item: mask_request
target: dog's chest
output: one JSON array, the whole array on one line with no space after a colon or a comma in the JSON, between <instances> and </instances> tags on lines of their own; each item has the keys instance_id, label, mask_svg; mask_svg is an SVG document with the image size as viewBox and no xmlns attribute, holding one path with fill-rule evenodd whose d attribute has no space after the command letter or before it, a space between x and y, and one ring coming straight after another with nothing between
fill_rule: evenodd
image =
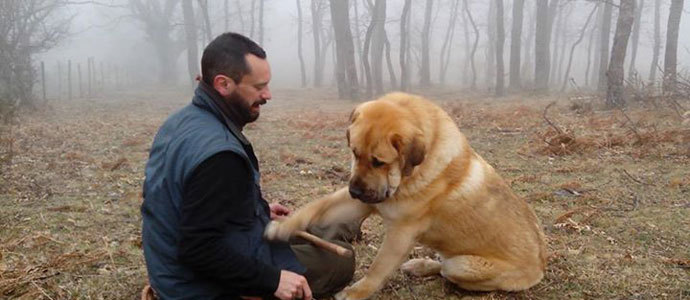
<instances>
[{"instance_id":1,"label":"dog's chest","mask_svg":"<svg viewBox=\"0 0 690 300\"><path fill-rule=\"evenodd\" d=\"M380 216L384 219L390 221L394 221L410 219L415 218L424 211L423 205L409 201L396 201L389 203L382 203L375 205L377 211Z\"/></svg>"}]
</instances>

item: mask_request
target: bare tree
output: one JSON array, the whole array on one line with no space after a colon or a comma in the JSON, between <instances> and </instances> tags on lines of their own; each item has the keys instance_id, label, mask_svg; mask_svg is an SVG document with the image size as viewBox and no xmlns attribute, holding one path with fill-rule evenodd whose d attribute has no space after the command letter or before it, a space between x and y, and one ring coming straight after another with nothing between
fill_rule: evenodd
<instances>
[{"instance_id":1,"label":"bare tree","mask_svg":"<svg viewBox=\"0 0 690 300\"><path fill-rule=\"evenodd\" d=\"M564 91L570 78L570 71L573 58L575 49L583 39L585 34L593 15L594 15L598 8L598 3L592 10L588 16L585 23L582 28L579 35L578 39L573 44L570 51L568 62L565 73L563 83L561 87L561 92Z\"/></svg>"},{"instance_id":2,"label":"bare tree","mask_svg":"<svg viewBox=\"0 0 690 300\"><path fill-rule=\"evenodd\" d=\"M496 7L494 0L490 0L488 14L486 18L487 24L486 28L487 30L487 39L486 41L487 45L485 49L486 60L485 73L485 86L488 88L492 87L495 83L496 69L496 54L495 50L496 38L496 24L495 20L496 16Z\"/></svg>"},{"instance_id":3,"label":"bare tree","mask_svg":"<svg viewBox=\"0 0 690 300\"><path fill-rule=\"evenodd\" d=\"M376 0L374 5L370 13L371 17L371 26L373 26L373 30L371 38L371 50L370 55L372 80L375 91L378 95L383 93L383 71L382 66L386 35L385 32L386 8L386 0Z\"/></svg>"},{"instance_id":4,"label":"bare tree","mask_svg":"<svg viewBox=\"0 0 690 300\"><path fill-rule=\"evenodd\" d=\"M330 0L330 8L333 27L335 35L336 65L336 74L338 90L340 98L359 99L358 90L358 86L357 73L355 61L353 40L350 28L349 9L348 1L340 0Z\"/></svg>"},{"instance_id":5,"label":"bare tree","mask_svg":"<svg viewBox=\"0 0 690 300\"><path fill-rule=\"evenodd\" d=\"M477 75L474 59L480 35L479 31L473 18L470 10L468 0L464 0L464 9L475 33L475 39L469 57L469 59L472 71L472 76L471 85L470 85L472 89L476 89L476 85Z\"/></svg>"},{"instance_id":6,"label":"bare tree","mask_svg":"<svg viewBox=\"0 0 690 300\"><path fill-rule=\"evenodd\" d=\"M187 47L187 63L189 79L193 88L196 76L199 72L198 64L199 64L197 43L198 39L197 34L197 29L194 14L192 0L182 0L182 4L184 23L185 35L185 39Z\"/></svg>"},{"instance_id":7,"label":"bare tree","mask_svg":"<svg viewBox=\"0 0 690 300\"><path fill-rule=\"evenodd\" d=\"M641 18L644 5L644 0L639 0L639 3L636 9L635 17L633 27L632 35L631 56L629 68L629 77L636 76L637 72L635 66L636 60L639 41L640 31Z\"/></svg>"},{"instance_id":8,"label":"bare tree","mask_svg":"<svg viewBox=\"0 0 690 300\"><path fill-rule=\"evenodd\" d=\"M172 37L175 19L173 18L174 10L180 0L159 1L161 0L129 0L131 12L134 17L144 25L143 28L149 40L153 45L157 53L156 57L158 60L158 77L160 83L164 83L177 82L176 61L176 57L179 51L183 49L183 43L176 42Z\"/></svg>"},{"instance_id":9,"label":"bare tree","mask_svg":"<svg viewBox=\"0 0 690 300\"><path fill-rule=\"evenodd\" d=\"M504 86L504 61L503 57L505 37L504 24L503 20L504 16L503 0L496 0L496 68L496 87L495 94L497 97L501 97L505 95Z\"/></svg>"},{"instance_id":10,"label":"bare tree","mask_svg":"<svg viewBox=\"0 0 690 300\"><path fill-rule=\"evenodd\" d=\"M598 81L597 90L601 92L606 91L608 82L607 78L606 73L608 69L609 51L610 29L611 25L612 13L612 4L608 0L605 4L601 21L599 47L599 62Z\"/></svg>"},{"instance_id":11,"label":"bare tree","mask_svg":"<svg viewBox=\"0 0 690 300\"><path fill-rule=\"evenodd\" d=\"M512 89L518 89L521 87L520 70L521 47L523 22L524 0L515 0L513 4L511 36L511 42L509 74L509 87Z\"/></svg>"},{"instance_id":12,"label":"bare tree","mask_svg":"<svg viewBox=\"0 0 690 300\"><path fill-rule=\"evenodd\" d=\"M625 105L625 101L623 93L624 77L625 77L624 68L625 58L628 42L630 35L635 13L635 0L621 0L620 5L619 12L613 44L611 52L611 60L609 65L606 103L609 108L617 107L621 107Z\"/></svg>"},{"instance_id":13,"label":"bare tree","mask_svg":"<svg viewBox=\"0 0 690 300\"><path fill-rule=\"evenodd\" d=\"M409 48L409 26L410 14L411 0L405 0L401 18L400 23L400 46L399 59L401 74L401 78L400 89L403 91L407 91L409 88L409 80L408 59L406 55Z\"/></svg>"},{"instance_id":14,"label":"bare tree","mask_svg":"<svg viewBox=\"0 0 690 300\"><path fill-rule=\"evenodd\" d=\"M321 87L323 80L323 71L325 55L322 50L322 43L321 39L323 22L323 13L326 7L326 2L321 0L312 0L311 3L312 29L312 33L314 41L314 76L313 83L315 87Z\"/></svg>"},{"instance_id":15,"label":"bare tree","mask_svg":"<svg viewBox=\"0 0 690 300\"><path fill-rule=\"evenodd\" d=\"M300 65L301 83L301 87L305 87L307 82L305 66L304 61L302 47L302 37L303 29L302 31L303 24L303 20L300 0L296 0L297 9L298 13L298 54Z\"/></svg>"},{"instance_id":16,"label":"bare tree","mask_svg":"<svg viewBox=\"0 0 690 300\"><path fill-rule=\"evenodd\" d=\"M260 1L259 10L259 36L258 40L260 45L263 45L264 41L264 8L265 0L258 0Z\"/></svg>"},{"instance_id":17,"label":"bare tree","mask_svg":"<svg viewBox=\"0 0 690 300\"><path fill-rule=\"evenodd\" d=\"M597 30L596 31L597 26L593 26L593 27L590 31L590 35L588 44L587 55L587 60L585 72L585 86L590 86L589 83L589 77L591 64L592 60L593 52L592 50L596 48L595 43L595 38ZM596 53L599 53L595 51L595 61L596 59Z\"/></svg>"},{"instance_id":18,"label":"bare tree","mask_svg":"<svg viewBox=\"0 0 690 300\"><path fill-rule=\"evenodd\" d=\"M431 32L432 11L433 5L433 0L426 0L426 4L424 21L424 25L421 38L422 40L421 63L420 76L420 86L426 87L431 85L430 74L430 45L429 41Z\"/></svg>"},{"instance_id":19,"label":"bare tree","mask_svg":"<svg viewBox=\"0 0 690 300\"><path fill-rule=\"evenodd\" d=\"M224 30L225 32L229 31L229 0L224 0Z\"/></svg>"},{"instance_id":20,"label":"bare tree","mask_svg":"<svg viewBox=\"0 0 690 300\"><path fill-rule=\"evenodd\" d=\"M550 56L549 52L550 44L550 34L548 2L544 0L545 1L536 1L536 21L535 54L535 84L537 90L546 91L548 88Z\"/></svg>"},{"instance_id":21,"label":"bare tree","mask_svg":"<svg viewBox=\"0 0 690 300\"><path fill-rule=\"evenodd\" d=\"M354 10L354 33L356 49L359 60L359 64L358 65L360 70L359 73L360 74L359 79L360 85L364 85L364 76L360 75L364 73L364 66L362 60L362 52L361 29L361 25L359 19L358 1L354 0L356 1L352 1L353 6Z\"/></svg>"},{"instance_id":22,"label":"bare tree","mask_svg":"<svg viewBox=\"0 0 690 300\"><path fill-rule=\"evenodd\" d=\"M564 14L565 8L562 6L557 9L557 13L554 20L555 26L553 29L552 37L550 69L550 73L549 78L550 82L558 81L556 73L559 60L559 47L562 42L562 38L564 38L564 34L563 27L565 19Z\"/></svg>"},{"instance_id":23,"label":"bare tree","mask_svg":"<svg viewBox=\"0 0 690 300\"><path fill-rule=\"evenodd\" d=\"M672 0L670 10L667 27L667 32L665 54L664 63L663 92L666 94L675 94L676 90L677 70L677 56L678 40L680 20L683 10L684 0Z\"/></svg>"},{"instance_id":24,"label":"bare tree","mask_svg":"<svg viewBox=\"0 0 690 300\"><path fill-rule=\"evenodd\" d=\"M204 21L204 26L203 26L207 41L209 42L214 39L213 38L212 30L208 9L208 1L206 0L198 0L198 2L203 21Z\"/></svg>"},{"instance_id":25,"label":"bare tree","mask_svg":"<svg viewBox=\"0 0 690 300\"><path fill-rule=\"evenodd\" d=\"M391 57L391 48L387 33L386 34L384 30L385 36L384 35L385 41L385 52L386 58L387 68L389 75L391 87L391 89L396 90L398 89L397 84L397 80Z\"/></svg>"},{"instance_id":26,"label":"bare tree","mask_svg":"<svg viewBox=\"0 0 690 300\"><path fill-rule=\"evenodd\" d=\"M536 18L534 14L534 10L527 10L526 13L532 16L528 17L530 21L528 27L527 33L528 33L526 40L524 41L525 49L523 56L523 62L521 68L521 80L524 81L528 79L533 81L533 74L534 69L532 61L534 57L532 53L532 49L535 43L536 23Z\"/></svg>"},{"instance_id":27,"label":"bare tree","mask_svg":"<svg viewBox=\"0 0 690 300\"><path fill-rule=\"evenodd\" d=\"M470 75L468 71L470 69L469 54L471 50L470 36L469 27L469 22L463 8L461 13L462 19L464 46L464 61L461 74L462 78L462 82L464 86L468 85L470 79ZM463 6L464 8L464 0L463 2Z\"/></svg>"},{"instance_id":28,"label":"bare tree","mask_svg":"<svg viewBox=\"0 0 690 300\"><path fill-rule=\"evenodd\" d=\"M250 31L249 35L252 39L253 38L256 36L254 35L255 29L255 18L256 4L256 0L252 0L251 2L250 15Z\"/></svg>"},{"instance_id":29,"label":"bare tree","mask_svg":"<svg viewBox=\"0 0 690 300\"><path fill-rule=\"evenodd\" d=\"M32 91L36 76L33 67L33 55L45 51L54 47L67 35L71 18L61 18L57 16L65 5L64 1L56 0L2 0L0 6L0 121L6 121L7 116L13 111L17 104L31 106L35 105Z\"/></svg>"},{"instance_id":30,"label":"bare tree","mask_svg":"<svg viewBox=\"0 0 690 300\"><path fill-rule=\"evenodd\" d=\"M656 81L656 72L658 65L658 60L660 53L661 44L660 21L660 12L661 0L655 0L654 9L654 39L652 60L649 73L649 81L653 83Z\"/></svg>"},{"instance_id":31,"label":"bare tree","mask_svg":"<svg viewBox=\"0 0 690 300\"><path fill-rule=\"evenodd\" d=\"M245 27L244 11L241 4L242 3L241 0L236 0L235 3L236 5L237 15L240 27L240 31L241 33L246 34Z\"/></svg>"},{"instance_id":32,"label":"bare tree","mask_svg":"<svg viewBox=\"0 0 690 300\"><path fill-rule=\"evenodd\" d=\"M441 49L441 52L439 56L439 78L441 85L445 85L445 78L447 70L449 63L452 45L452 42L454 34L456 21L457 19L459 0L454 0L451 5L451 9L449 11L450 16L449 18L449 22Z\"/></svg>"}]
</instances>

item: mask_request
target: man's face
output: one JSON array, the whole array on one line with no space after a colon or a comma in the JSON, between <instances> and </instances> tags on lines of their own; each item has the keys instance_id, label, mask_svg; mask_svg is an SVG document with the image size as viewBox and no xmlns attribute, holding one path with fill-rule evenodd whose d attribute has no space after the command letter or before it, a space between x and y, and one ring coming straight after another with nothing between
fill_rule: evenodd
<instances>
[{"instance_id":1,"label":"man's face","mask_svg":"<svg viewBox=\"0 0 690 300\"><path fill-rule=\"evenodd\" d=\"M229 103L239 112L246 123L254 122L260 116L260 106L266 103L271 97L271 93L268 87L271 76L270 67L267 61L251 54L246 54L245 59L250 69L250 73L243 76L233 92L228 97Z\"/></svg>"}]
</instances>

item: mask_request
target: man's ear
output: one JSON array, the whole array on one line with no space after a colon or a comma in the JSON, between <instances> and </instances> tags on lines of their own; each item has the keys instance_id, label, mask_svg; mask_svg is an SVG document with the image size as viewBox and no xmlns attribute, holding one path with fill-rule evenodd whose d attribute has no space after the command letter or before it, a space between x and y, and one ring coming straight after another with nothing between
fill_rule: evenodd
<instances>
[{"instance_id":1,"label":"man's ear","mask_svg":"<svg viewBox=\"0 0 690 300\"><path fill-rule=\"evenodd\" d=\"M400 134L394 134L391 138L391 142L393 146L397 150L401 157L403 166L402 171L403 176L408 176L412 174L414 167L422 163L425 157L426 150L420 135L416 135L411 139L404 139Z\"/></svg>"},{"instance_id":2,"label":"man's ear","mask_svg":"<svg viewBox=\"0 0 690 300\"><path fill-rule=\"evenodd\" d=\"M213 82L213 87L221 96L226 97L233 93L236 88L236 84L234 80L225 75L219 74L214 77Z\"/></svg>"}]
</instances>

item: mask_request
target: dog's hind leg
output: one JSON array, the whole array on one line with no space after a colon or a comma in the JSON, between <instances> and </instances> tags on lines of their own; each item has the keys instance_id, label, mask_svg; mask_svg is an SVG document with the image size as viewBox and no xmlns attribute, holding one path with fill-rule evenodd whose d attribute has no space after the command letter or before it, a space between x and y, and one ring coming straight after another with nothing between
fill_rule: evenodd
<instances>
[{"instance_id":1,"label":"dog's hind leg","mask_svg":"<svg viewBox=\"0 0 690 300\"><path fill-rule=\"evenodd\" d=\"M464 289L470 290L481 291L501 290L508 291L517 291L526 289L541 281L542 274L536 277L529 273L519 269L506 262L500 260L478 256L466 255L460 255L443 260L442 264L441 275L452 282Z\"/></svg>"},{"instance_id":2,"label":"dog's hind leg","mask_svg":"<svg viewBox=\"0 0 690 300\"><path fill-rule=\"evenodd\" d=\"M440 273L442 268L441 262L428 258L416 258L409 260L402 265L401 264L401 269L404 273L409 274L414 276L423 277L435 275Z\"/></svg>"}]
</instances>

